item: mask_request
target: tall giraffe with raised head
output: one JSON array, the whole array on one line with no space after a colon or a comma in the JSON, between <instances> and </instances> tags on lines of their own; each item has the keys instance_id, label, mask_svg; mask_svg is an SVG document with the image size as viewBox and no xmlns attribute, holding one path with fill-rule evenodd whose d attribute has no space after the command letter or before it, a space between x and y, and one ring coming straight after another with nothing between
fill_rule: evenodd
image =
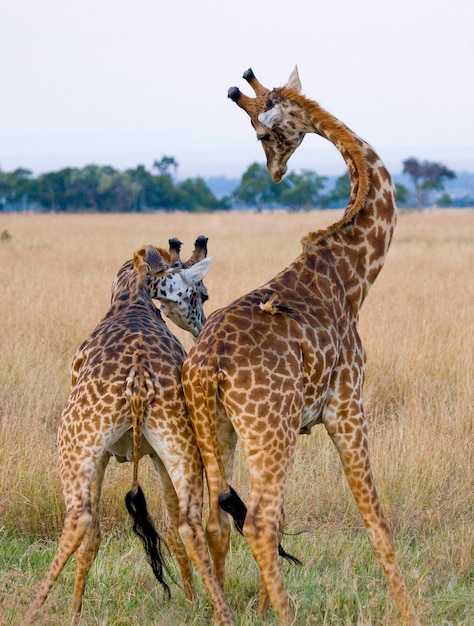
<instances>
[{"instance_id":1,"label":"tall giraffe with raised head","mask_svg":"<svg viewBox=\"0 0 474 626\"><path fill-rule=\"evenodd\" d=\"M140 248L120 269L113 282L111 306L106 315L77 351L72 366L72 388L61 418L58 433L58 448L61 478L66 507L64 526L56 554L24 618L24 623L31 622L44 602L53 584L71 555L75 554L76 574L70 616L77 621L80 615L87 576L100 546L99 505L103 477L110 457L114 455L119 462L133 461L133 484L126 496L127 507L134 521L134 529L143 541L148 559L158 580L168 593L159 537L152 525L138 480L138 461L145 453L150 456L160 475L168 518L168 541L178 561L187 599L193 598L192 572L189 557L179 533L193 537L193 544L199 544L190 555L201 569L211 569L201 522L203 470L198 448L187 413L181 382L181 369L185 356L184 348L167 327L152 298L157 298L178 324L196 336L206 320L201 302L208 296L202 280L208 272L212 258L207 258L207 237L196 239L194 254L186 264L179 259L180 241L171 239L169 252L150 246Z\"/></svg>"},{"instance_id":2,"label":"tall giraffe with raised head","mask_svg":"<svg viewBox=\"0 0 474 626\"><path fill-rule=\"evenodd\" d=\"M412 625L419 623L395 555L392 537L383 515L371 473L366 421L363 410L362 393L366 358L358 332L359 311L369 289L383 266L396 222L395 190L386 168L372 148L317 103L303 96L296 67L285 87L269 90L261 85L250 69L243 75L255 92L256 98L247 97L234 86L227 95L247 113L266 154L268 170L276 183L285 175L287 161L307 133L316 133L332 142L341 153L351 174L351 195L343 217L327 229L308 233L302 240L302 252L288 267L257 289L212 314L187 357L183 369L183 383L188 407L201 451L210 493L210 512L207 534L218 577L223 585L225 557L229 539L229 519L218 507L233 513L240 508L240 524L262 574L258 612L263 617L270 602L278 612L281 624L292 623L292 614L278 563L278 542L283 530L283 496L287 474L292 462L298 434L309 434L313 426L322 422L338 451L349 485L367 530L369 541L383 569L392 594L404 621ZM251 482L247 513L230 486L234 451L238 436L247 459Z\"/></svg>"}]
</instances>

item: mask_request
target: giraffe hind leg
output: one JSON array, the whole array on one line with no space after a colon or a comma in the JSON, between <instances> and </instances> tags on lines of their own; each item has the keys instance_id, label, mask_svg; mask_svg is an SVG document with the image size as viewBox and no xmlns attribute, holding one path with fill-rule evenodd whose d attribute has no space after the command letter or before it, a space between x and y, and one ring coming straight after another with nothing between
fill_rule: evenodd
<instances>
[{"instance_id":1,"label":"giraffe hind leg","mask_svg":"<svg viewBox=\"0 0 474 626\"><path fill-rule=\"evenodd\" d=\"M74 588L70 611L70 617L74 619L78 618L82 609L82 603L88 575L92 565L97 555L100 546L101 540L99 517L99 504L104 474L111 455L106 452L101 458L92 479L90 493L92 520L90 525L87 530L83 539L75 553L76 571Z\"/></svg>"},{"instance_id":2,"label":"giraffe hind leg","mask_svg":"<svg viewBox=\"0 0 474 626\"><path fill-rule=\"evenodd\" d=\"M92 516L89 506L76 507L67 513L57 551L53 560L38 589L34 598L30 604L24 617L23 623L28 624L32 622L41 607L45 601L54 583L58 577L72 554L76 552L84 538L92 522Z\"/></svg>"},{"instance_id":3,"label":"giraffe hind leg","mask_svg":"<svg viewBox=\"0 0 474 626\"><path fill-rule=\"evenodd\" d=\"M176 558L180 571L185 595L188 600L193 600L195 596L194 591L193 576L191 562L183 542L179 533L179 523L180 517L179 504L177 494L170 477L163 463L155 452L150 455L154 465L160 477L162 486L164 503L167 511L168 519L167 542Z\"/></svg>"},{"instance_id":4,"label":"giraffe hind leg","mask_svg":"<svg viewBox=\"0 0 474 626\"><path fill-rule=\"evenodd\" d=\"M288 595L284 586L278 559L278 545L279 541L278 522L274 516L279 507L268 506L263 497L260 503L250 503L249 510L243 529L245 537L252 551L254 557L259 567L261 575L258 609L258 617L264 619L269 602L279 614L279 624L288 624L293 622ZM257 494L257 502L259 498Z\"/></svg>"},{"instance_id":5,"label":"giraffe hind leg","mask_svg":"<svg viewBox=\"0 0 474 626\"><path fill-rule=\"evenodd\" d=\"M339 433L329 433L339 453L348 483L365 525L370 544L382 568L392 595L400 611L404 623L414 626L418 626L419 622L395 554L394 544L391 532L385 520L372 476L369 457L366 431L362 418L356 429L356 437L353 432L349 437ZM354 441L362 441L363 445L359 444L355 445Z\"/></svg>"},{"instance_id":6,"label":"giraffe hind leg","mask_svg":"<svg viewBox=\"0 0 474 626\"><path fill-rule=\"evenodd\" d=\"M207 540L200 519L196 519L196 507L189 507L186 513L180 517L180 523L179 532L188 554L190 558L198 570L210 596L214 609L214 622L220 626L233 626L235 621L220 584L215 573L210 560Z\"/></svg>"},{"instance_id":7,"label":"giraffe hind leg","mask_svg":"<svg viewBox=\"0 0 474 626\"><path fill-rule=\"evenodd\" d=\"M229 491L219 496L219 504L222 509L231 515L234 520L234 524L239 533L244 534L244 527L247 514L247 508L245 504L234 489L231 486ZM262 576L260 584L258 606L258 616L264 618L268 611L270 600L266 585ZM294 565L301 565L301 561L296 557L286 552L279 541L278 546L278 555L284 558ZM253 545L253 538L249 542ZM280 533L282 535L282 528Z\"/></svg>"}]
</instances>

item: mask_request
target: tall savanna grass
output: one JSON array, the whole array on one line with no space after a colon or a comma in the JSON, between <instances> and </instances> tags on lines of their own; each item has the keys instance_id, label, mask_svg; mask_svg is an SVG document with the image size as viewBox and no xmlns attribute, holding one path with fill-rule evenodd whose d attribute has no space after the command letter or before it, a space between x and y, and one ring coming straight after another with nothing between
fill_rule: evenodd
<instances>
[{"instance_id":1,"label":"tall savanna grass","mask_svg":"<svg viewBox=\"0 0 474 626\"><path fill-rule=\"evenodd\" d=\"M0 231L9 233L0 242L0 571L0 623L20 624L24 610L53 555L64 514L56 455L56 428L69 391L69 367L76 348L108 310L112 280L120 265L145 242L167 247L168 237L177 236L184 242L182 257L190 256L195 238L205 233L214 263L205 282L209 290L208 313L269 279L299 254L301 236L336 220L338 212L293 213L74 215L0 214ZM402 213L387 261L362 310L360 328L368 358L365 407L369 423L373 469L385 513L394 532L398 556L423 624L473 624L474 512L473 505L474 214L473 210ZM298 624L394 624L397 616L343 476L337 455L322 426L300 438L286 496L287 534L284 548L302 558L303 568L292 569L282 565ZM131 465L111 462L105 478L101 514L104 542L90 576L84 604L82 624L206 624L213 614L207 595L197 577L198 597L196 607L186 603L182 590L175 588L173 602L166 604L135 538L130 535L130 523L122 499L131 485ZM258 570L243 539L234 534L228 559L227 596L241 625L256 624L255 597L258 587ZM57 582L39 619L42 624L65 623L75 571L70 563ZM146 459L140 464L140 478L159 529L165 531L165 520L157 477ZM234 484L244 497L249 492L246 464L237 458ZM168 323L188 349L192 342L190 336Z\"/></svg>"}]
</instances>

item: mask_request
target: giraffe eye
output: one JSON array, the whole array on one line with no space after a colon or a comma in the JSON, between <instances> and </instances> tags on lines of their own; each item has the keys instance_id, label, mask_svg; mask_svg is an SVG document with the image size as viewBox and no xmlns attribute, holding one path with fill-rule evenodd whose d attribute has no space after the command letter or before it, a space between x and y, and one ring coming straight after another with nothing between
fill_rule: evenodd
<instances>
[{"instance_id":1,"label":"giraffe eye","mask_svg":"<svg viewBox=\"0 0 474 626\"><path fill-rule=\"evenodd\" d=\"M261 141L266 142L270 140L271 138L270 134L268 133L266 133L266 134L258 136L257 137L258 140Z\"/></svg>"}]
</instances>

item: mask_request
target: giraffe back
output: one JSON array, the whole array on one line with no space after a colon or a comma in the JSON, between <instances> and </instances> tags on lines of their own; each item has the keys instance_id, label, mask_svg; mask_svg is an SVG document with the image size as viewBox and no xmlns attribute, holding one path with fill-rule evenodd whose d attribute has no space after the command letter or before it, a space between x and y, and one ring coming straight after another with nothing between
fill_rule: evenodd
<instances>
[{"instance_id":1,"label":"giraffe back","mask_svg":"<svg viewBox=\"0 0 474 626\"><path fill-rule=\"evenodd\" d=\"M138 415L145 416L147 406L153 401L160 403L163 414L171 407L174 413L184 412L180 374L186 352L180 342L167 327L158 308L154 304L148 288L149 265L145 260L145 252L153 256L155 248L147 247L135 254L135 264L127 262L119 271L113 283L112 304L104 317L80 346L74 358L72 368L72 391L59 429L69 429L69 420L75 420L78 428L100 433L109 432L107 448L122 461L133 459L131 431L124 439L120 438L131 426L131 410ZM94 413L93 425L87 415L80 415L81 406ZM149 447L144 440L140 455L149 452ZM169 268L164 265L159 267L153 266L155 271L167 272Z\"/></svg>"}]
</instances>

